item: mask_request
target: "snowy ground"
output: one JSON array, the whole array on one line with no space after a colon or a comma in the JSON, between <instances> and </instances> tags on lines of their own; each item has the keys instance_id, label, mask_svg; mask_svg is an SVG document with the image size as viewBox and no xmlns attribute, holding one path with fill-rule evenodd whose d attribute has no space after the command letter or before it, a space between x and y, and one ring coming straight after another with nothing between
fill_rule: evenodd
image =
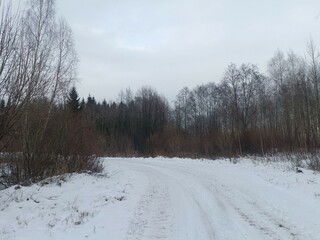
<instances>
[{"instance_id":1,"label":"snowy ground","mask_svg":"<svg viewBox=\"0 0 320 240\"><path fill-rule=\"evenodd\" d=\"M106 173L98 176L83 174L62 177L52 180L50 184L8 189L0 191L0 239L42 240L53 239L137 240L168 239L178 240L235 239L320 239L320 175L307 170L297 174L289 163L282 162L265 164L258 161L243 159L236 164L223 160L210 161L204 160L170 159L161 158L151 159L123 159L111 158L105 159Z\"/></svg>"}]
</instances>

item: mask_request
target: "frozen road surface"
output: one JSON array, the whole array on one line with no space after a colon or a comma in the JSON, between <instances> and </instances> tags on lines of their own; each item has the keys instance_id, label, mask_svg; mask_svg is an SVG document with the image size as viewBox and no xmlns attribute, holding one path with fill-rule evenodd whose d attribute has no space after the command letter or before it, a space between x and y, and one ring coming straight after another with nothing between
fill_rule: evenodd
<instances>
[{"instance_id":1,"label":"frozen road surface","mask_svg":"<svg viewBox=\"0 0 320 240\"><path fill-rule=\"evenodd\" d=\"M0 192L0 239L44 239L145 240L161 239L180 240L203 240L226 239L235 240L250 239L254 240L273 239L296 239L307 240L320 239L320 175L304 168L302 173L296 173L290 163L281 162L265 163L250 159L242 159L236 164L226 160L211 161L207 160L173 159L159 158L145 159L108 158L104 160L107 176L99 176L84 174L73 175L67 181L42 186L36 185L19 189L10 188Z\"/></svg>"},{"instance_id":2,"label":"frozen road surface","mask_svg":"<svg viewBox=\"0 0 320 240\"><path fill-rule=\"evenodd\" d=\"M178 239L184 240L211 239L320 239L320 211L319 206L320 198L304 196L303 192L295 191L287 186L280 186L269 181L256 174L254 166L243 164L235 164L223 162L206 162L187 160L173 160L163 159L139 160L116 159L110 160L110 164L116 166L123 171L130 169L144 176L148 183L143 196L136 206L134 215L129 218L130 224L126 239ZM293 173L298 180L302 174ZM318 184L314 187L320 191Z\"/></svg>"}]
</instances>

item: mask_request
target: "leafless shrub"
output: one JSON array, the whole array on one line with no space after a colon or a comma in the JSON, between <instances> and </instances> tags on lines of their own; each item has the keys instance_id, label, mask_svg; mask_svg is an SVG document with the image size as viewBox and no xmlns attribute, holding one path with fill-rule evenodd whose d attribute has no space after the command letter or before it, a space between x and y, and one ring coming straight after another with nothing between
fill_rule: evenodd
<instances>
[{"instance_id":1,"label":"leafless shrub","mask_svg":"<svg viewBox=\"0 0 320 240\"><path fill-rule=\"evenodd\" d=\"M308 161L308 165L310 169L318 171L320 171L320 153L314 153L310 154Z\"/></svg>"}]
</instances>

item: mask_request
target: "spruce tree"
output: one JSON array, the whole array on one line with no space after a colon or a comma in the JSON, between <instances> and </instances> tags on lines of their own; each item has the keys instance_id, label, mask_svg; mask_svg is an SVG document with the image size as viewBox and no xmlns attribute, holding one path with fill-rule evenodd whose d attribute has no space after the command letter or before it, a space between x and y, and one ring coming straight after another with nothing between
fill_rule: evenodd
<instances>
[{"instance_id":1,"label":"spruce tree","mask_svg":"<svg viewBox=\"0 0 320 240\"><path fill-rule=\"evenodd\" d=\"M68 108L74 113L76 113L80 112L81 108L80 99L77 92L75 86L74 88L73 86L68 95L67 104Z\"/></svg>"}]
</instances>

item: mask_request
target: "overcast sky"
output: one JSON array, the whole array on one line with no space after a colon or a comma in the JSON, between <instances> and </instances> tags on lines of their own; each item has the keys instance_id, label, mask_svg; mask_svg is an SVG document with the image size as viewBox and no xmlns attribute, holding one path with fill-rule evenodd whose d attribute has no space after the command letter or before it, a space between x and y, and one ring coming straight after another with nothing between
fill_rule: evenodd
<instances>
[{"instance_id":1,"label":"overcast sky","mask_svg":"<svg viewBox=\"0 0 320 240\"><path fill-rule=\"evenodd\" d=\"M78 91L83 98L91 94L99 100L116 100L121 89L125 89L129 87L134 90L146 85L152 87L172 101L180 89L186 86L192 88L200 84L212 81L216 82L220 81L227 66L232 62L237 64L246 63L257 64L261 71L265 72L267 63L277 49L287 52L292 50L298 54L304 54L306 47L306 43L311 35L316 44L320 47L320 0L244 0L240 1L234 0L80 0L57 0L59 13L65 17L73 30L76 47L80 61Z\"/></svg>"}]
</instances>

